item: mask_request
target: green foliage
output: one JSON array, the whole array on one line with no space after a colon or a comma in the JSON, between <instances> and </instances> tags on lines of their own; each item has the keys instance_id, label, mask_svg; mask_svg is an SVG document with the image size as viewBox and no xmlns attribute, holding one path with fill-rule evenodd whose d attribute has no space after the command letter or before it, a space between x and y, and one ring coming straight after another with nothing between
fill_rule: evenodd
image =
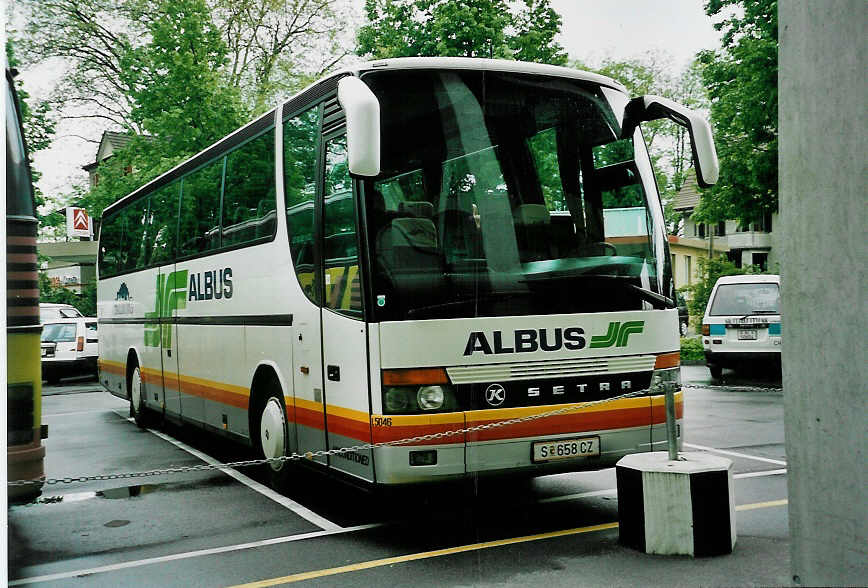
<instances>
[{"instance_id":1,"label":"green foliage","mask_svg":"<svg viewBox=\"0 0 868 588\"><path fill-rule=\"evenodd\" d=\"M131 89L129 95L133 102L131 118L142 130L166 141L162 153L195 153L239 126L244 114L237 88L225 85L218 70L227 62L228 50L218 30L212 23L208 7L204 0L142 0L141 7L145 14L155 14L145 28L151 39L145 45L127 50L120 60L121 70L119 77L123 84Z\"/></svg>"},{"instance_id":2,"label":"green foliage","mask_svg":"<svg viewBox=\"0 0 868 588\"><path fill-rule=\"evenodd\" d=\"M701 338L697 337L684 337L680 339L680 358L682 362L691 361L699 361L704 360L704 353Z\"/></svg>"},{"instance_id":3,"label":"green foliage","mask_svg":"<svg viewBox=\"0 0 868 588\"><path fill-rule=\"evenodd\" d=\"M77 203L87 208L94 217L99 217L105 207L195 154L241 125L246 115L237 89L224 83L218 72L226 60L227 48L213 24L205 0L139 0L138 7L150 38L146 44L125 50L120 58L121 72L118 76L132 100L131 121L151 136L137 136L127 145L99 165L99 185L77 199ZM148 18L145 13L154 13L156 17Z\"/></svg>"},{"instance_id":4,"label":"green foliage","mask_svg":"<svg viewBox=\"0 0 868 588\"><path fill-rule=\"evenodd\" d=\"M699 279L693 284L680 288L678 292L689 293L687 304L689 314L693 319L697 328L701 322L712 290L718 278L723 276L762 273L758 266L744 266L740 268L723 256L713 258L698 257L698 269Z\"/></svg>"},{"instance_id":5,"label":"green foliage","mask_svg":"<svg viewBox=\"0 0 868 588\"><path fill-rule=\"evenodd\" d=\"M702 51L699 56L702 78L712 101L711 116L721 168L719 182L703 198L695 213L696 218L708 222L734 218L746 221L756 221L766 213L777 209L778 190L777 173L778 132L777 125L778 112L777 73L778 69L777 0L761 0L746 2L739 0L708 0L705 10L710 17L736 9L733 14L714 27L724 32L722 49L718 51Z\"/></svg>"},{"instance_id":6,"label":"green foliage","mask_svg":"<svg viewBox=\"0 0 868 588\"><path fill-rule=\"evenodd\" d=\"M503 0L366 0L365 12L369 22L361 28L357 36L357 53L375 59L415 56L452 56L514 59L561 65L566 63L566 54L554 38L560 32L561 18L549 5L549 0L522 0L518 2Z\"/></svg>"},{"instance_id":7,"label":"green foliage","mask_svg":"<svg viewBox=\"0 0 868 588\"><path fill-rule=\"evenodd\" d=\"M96 316L96 285L91 285L85 286L80 295L64 287L60 286L55 287L47 276L41 273L39 275L39 298L40 302L50 303L67 304L74 306L86 317L92 317Z\"/></svg>"}]
</instances>

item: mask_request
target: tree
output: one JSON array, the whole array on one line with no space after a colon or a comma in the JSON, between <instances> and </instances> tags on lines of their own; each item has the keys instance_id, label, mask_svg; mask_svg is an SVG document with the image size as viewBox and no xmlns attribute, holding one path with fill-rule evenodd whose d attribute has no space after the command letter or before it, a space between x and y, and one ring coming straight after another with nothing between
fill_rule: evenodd
<instances>
[{"instance_id":1,"label":"tree","mask_svg":"<svg viewBox=\"0 0 868 588\"><path fill-rule=\"evenodd\" d=\"M777 209L778 188L777 179L778 138L777 121L778 100L777 91L777 0L760 0L749 2L738 0L708 0L705 10L709 16L733 13L714 27L723 31L722 48L717 51L702 51L699 56L702 78L711 99L711 116L721 168L719 182L704 195L694 216L708 222L734 218L749 222L759 220L766 213Z\"/></svg>"},{"instance_id":2,"label":"tree","mask_svg":"<svg viewBox=\"0 0 868 588\"><path fill-rule=\"evenodd\" d=\"M136 10L156 14L152 19L141 14L149 41L141 46L127 48L120 56L121 72L118 79L129 89L130 107L129 119L147 134L136 136L128 145L100 164L100 184L78 200L97 217L106 206L203 149L242 124L246 114L236 88L226 84L220 76L220 69L226 62L227 50L219 30L212 24L205 0L148 0L140 2Z\"/></svg>"},{"instance_id":3,"label":"tree","mask_svg":"<svg viewBox=\"0 0 868 588\"><path fill-rule=\"evenodd\" d=\"M229 51L227 78L229 84L240 89L246 104L257 113L263 111L276 94L297 90L312 77L317 77L332 67L350 52L341 35L349 16L334 0L208 0L215 24L219 27Z\"/></svg>"},{"instance_id":4,"label":"tree","mask_svg":"<svg viewBox=\"0 0 868 588\"><path fill-rule=\"evenodd\" d=\"M360 29L357 38L357 54L377 59L413 56L453 56L515 59L561 65L566 63L566 54L555 39L561 25L561 18L549 5L549 0L522 0L518 1L496 0L366 0L365 9L368 23Z\"/></svg>"}]
</instances>

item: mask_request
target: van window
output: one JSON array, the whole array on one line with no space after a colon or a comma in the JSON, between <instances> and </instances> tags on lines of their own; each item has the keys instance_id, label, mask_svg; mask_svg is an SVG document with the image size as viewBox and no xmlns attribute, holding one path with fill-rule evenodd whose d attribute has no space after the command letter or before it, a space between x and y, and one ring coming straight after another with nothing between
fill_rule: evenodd
<instances>
[{"instance_id":1,"label":"van window","mask_svg":"<svg viewBox=\"0 0 868 588\"><path fill-rule=\"evenodd\" d=\"M726 284L718 286L709 314L711 316L769 314L780 314L780 297L778 283L743 283L741 284Z\"/></svg>"}]
</instances>

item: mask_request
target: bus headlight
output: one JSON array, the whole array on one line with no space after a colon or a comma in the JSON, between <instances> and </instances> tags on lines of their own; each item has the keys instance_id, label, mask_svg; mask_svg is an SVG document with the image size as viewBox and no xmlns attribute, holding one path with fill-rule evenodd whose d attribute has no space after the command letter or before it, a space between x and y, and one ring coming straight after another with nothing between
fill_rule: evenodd
<instances>
[{"instance_id":1,"label":"bus headlight","mask_svg":"<svg viewBox=\"0 0 868 588\"><path fill-rule=\"evenodd\" d=\"M406 411L409 405L408 389L405 387L387 387L384 391L384 404L385 412L389 414L401 413Z\"/></svg>"},{"instance_id":2,"label":"bus headlight","mask_svg":"<svg viewBox=\"0 0 868 588\"><path fill-rule=\"evenodd\" d=\"M433 410L437 410L443 407L446 397L445 391L442 386L424 386L419 388L417 395L417 401L419 408L426 411Z\"/></svg>"}]
</instances>

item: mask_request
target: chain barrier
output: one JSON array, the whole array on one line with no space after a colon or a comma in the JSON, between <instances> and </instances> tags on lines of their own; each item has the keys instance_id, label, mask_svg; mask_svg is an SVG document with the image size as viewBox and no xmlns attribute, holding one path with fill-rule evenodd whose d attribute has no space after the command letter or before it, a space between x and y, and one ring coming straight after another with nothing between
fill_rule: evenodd
<instances>
[{"instance_id":1,"label":"chain barrier","mask_svg":"<svg viewBox=\"0 0 868 588\"><path fill-rule=\"evenodd\" d=\"M434 441L448 437L499 428L546 418L580 410L618 400L647 395L647 391L637 391L606 399L567 405L547 412L468 427L385 442L372 443L334 449L292 454L284 456L213 464L204 464L193 466L181 466L140 472L29 480L16 480L7 482L7 486L12 487L40 484L50 485L80 483L109 480L138 478L172 474L217 470L236 469L255 466L352 453L384 447L406 445L426 441ZM681 389L724 389L736 391L783 391L779 387L741 386L681 384Z\"/></svg>"},{"instance_id":2,"label":"chain barrier","mask_svg":"<svg viewBox=\"0 0 868 588\"><path fill-rule=\"evenodd\" d=\"M738 385L710 384L696 385L698 384L682 384L680 388L697 389L726 390L740 392L782 392L783 388L779 386L760 386Z\"/></svg>"},{"instance_id":3,"label":"chain barrier","mask_svg":"<svg viewBox=\"0 0 868 588\"><path fill-rule=\"evenodd\" d=\"M80 483L96 481L138 478L172 474L217 470L235 469L260 465L273 464L325 456L352 453L384 447L406 445L426 441L433 441L453 436L494 429L564 414L619 400L647 395L647 390L640 390L601 400L571 404L546 412L447 431L416 436L393 441L372 443L334 449L292 454L284 456L213 464L204 464L193 466L182 466L138 472L71 477L8 481L7 485L11 487L41 484L47 485Z\"/></svg>"}]
</instances>

